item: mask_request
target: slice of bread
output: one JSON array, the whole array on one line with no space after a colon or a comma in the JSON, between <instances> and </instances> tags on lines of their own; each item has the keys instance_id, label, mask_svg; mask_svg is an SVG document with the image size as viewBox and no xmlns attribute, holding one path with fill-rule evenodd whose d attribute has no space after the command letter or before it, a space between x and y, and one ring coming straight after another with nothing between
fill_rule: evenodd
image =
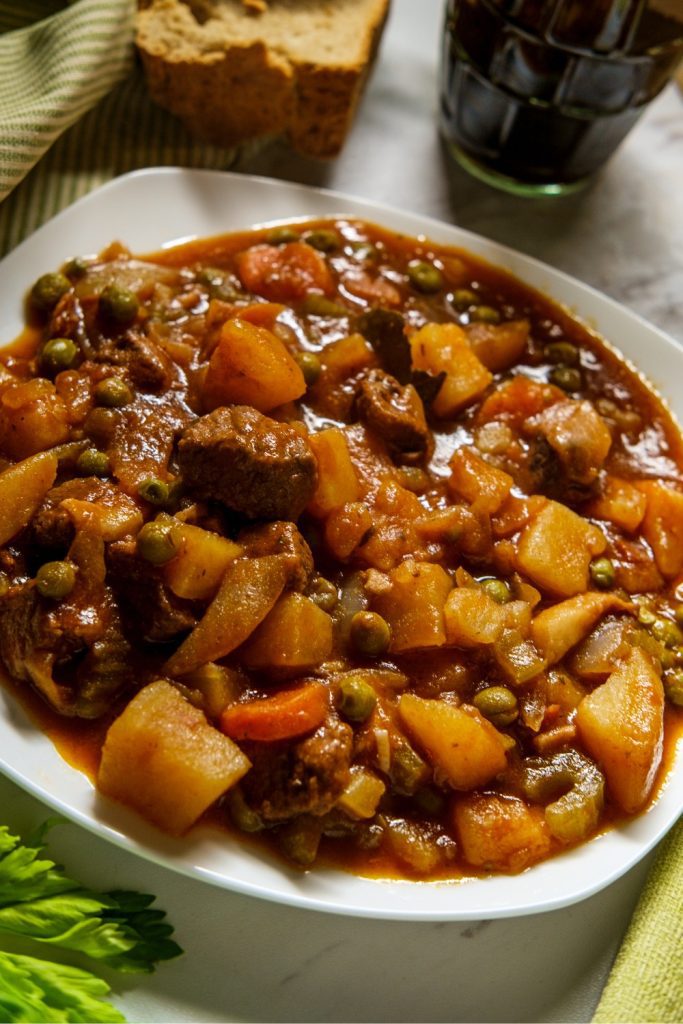
<instances>
[{"instance_id":1,"label":"slice of bread","mask_svg":"<svg viewBox=\"0 0 683 1024\"><path fill-rule=\"evenodd\" d=\"M216 145L228 145L262 136L286 134L296 150L319 158L336 156L348 132L381 36L391 0L263 0L247 3L242 0L140 0L135 36L152 98L179 118L196 135Z\"/></svg>"}]
</instances>

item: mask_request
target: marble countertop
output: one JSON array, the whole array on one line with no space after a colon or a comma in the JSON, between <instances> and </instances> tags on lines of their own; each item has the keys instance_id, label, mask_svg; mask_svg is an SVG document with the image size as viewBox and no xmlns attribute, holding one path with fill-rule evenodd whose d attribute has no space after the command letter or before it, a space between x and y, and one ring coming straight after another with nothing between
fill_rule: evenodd
<instances>
[{"instance_id":1,"label":"marble countertop","mask_svg":"<svg viewBox=\"0 0 683 1024\"><path fill-rule=\"evenodd\" d=\"M71 825L56 830L50 848L78 877L95 886L136 888L155 893L175 925L186 955L149 978L126 980L111 976L115 1000L131 1020L142 1022L285 1021L468 1021L577 1022L589 1020L641 889L651 857L597 896L564 910L532 917L477 923L410 923L358 920L284 907L214 889L151 865ZM436 83L442 3L438 0L395 0L379 62L345 150L333 164L322 164L297 157L277 143L242 164L240 170L333 188L453 222L524 251L570 273L613 296L683 342L683 95L673 85L658 98L602 175L584 192L565 199L522 200L489 190L450 163L436 130ZM23 831L45 816L45 808L0 778L2 818Z\"/></svg>"}]
</instances>

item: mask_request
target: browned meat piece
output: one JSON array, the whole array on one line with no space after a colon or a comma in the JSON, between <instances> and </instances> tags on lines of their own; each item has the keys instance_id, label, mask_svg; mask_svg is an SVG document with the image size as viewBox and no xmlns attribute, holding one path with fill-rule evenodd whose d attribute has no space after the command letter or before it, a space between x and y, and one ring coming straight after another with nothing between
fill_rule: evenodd
<instances>
[{"instance_id":1,"label":"browned meat piece","mask_svg":"<svg viewBox=\"0 0 683 1024\"><path fill-rule=\"evenodd\" d=\"M96 362L105 363L125 369L130 380L135 387L143 391L159 392L168 390L175 376L174 365L168 355L150 340L134 329L130 329L114 338L104 339L98 346L97 354L93 357Z\"/></svg>"},{"instance_id":2,"label":"browned meat piece","mask_svg":"<svg viewBox=\"0 0 683 1024\"><path fill-rule=\"evenodd\" d=\"M49 491L31 523L31 541L43 548L54 550L66 550L73 539L75 533L71 518L66 510L59 506L63 500L72 498L88 501L96 502L113 489L113 485L96 477L73 478L53 488Z\"/></svg>"},{"instance_id":3,"label":"browned meat piece","mask_svg":"<svg viewBox=\"0 0 683 1024\"><path fill-rule=\"evenodd\" d=\"M386 442L389 448L403 460L410 461L421 457L427 453L431 442L431 435L426 422L422 401L412 384L403 386L393 377L382 370L375 369L368 372L360 381L356 402L358 412L370 428Z\"/></svg>"},{"instance_id":4,"label":"browned meat piece","mask_svg":"<svg viewBox=\"0 0 683 1024\"><path fill-rule=\"evenodd\" d=\"M252 767L241 782L246 802L267 822L285 821L301 814L320 816L331 810L349 780L352 743L352 729L335 716L331 716L313 734L302 740L284 743L242 743L242 748L252 762Z\"/></svg>"},{"instance_id":5,"label":"browned meat piece","mask_svg":"<svg viewBox=\"0 0 683 1024\"><path fill-rule=\"evenodd\" d=\"M568 482L583 487L588 487L595 482L609 452L612 440L609 428L590 402L568 399L556 403L526 421L524 425L525 432L530 436L543 438L551 448L558 460L563 474Z\"/></svg>"},{"instance_id":6,"label":"browned meat piece","mask_svg":"<svg viewBox=\"0 0 683 1024\"><path fill-rule=\"evenodd\" d=\"M248 554L253 557L273 554L286 556L291 566L289 586L294 590L305 591L307 587L314 570L314 559L310 548L294 523L287 521L277 521L248 528L239 534L238 542L244 545Z\"/></svg>"},{"instance_id":7,"label":"browned meat piece","mask_svg":"<svg viewBox=\"0 0 683 1024\"><path fill-rule=\"evenodd\" d=\"M314 493L317 477L316 460L306 438L293 426L270 419L249 406L221 407L202 417L185 429L178 448L178 460L185 483L190 491L202 499L220 501L229 508L252 519L296 520Z\"/></svg>"},{"instance_id":8,"label":"browned meat piece","mask_svg":"<svg viewBox=\"0 0 683 1024\"><path fill-rule=\"evenodd\" d=\"M162 576L163 571L138 557L134 540L122 540L109 545L107 555L108 578L120 602L127 629L134 635L153 642L168 642L195 627L198 618L192 603L177 597L166 585Z\"/></svg>"},{"instance_id":9,"label":"browned meat piece","mask_svg":"<svg viewBox=\"0 0 683 1024\"><path fill-rule=\"evenodd\" d=\"M57 603L41 598L31 582L14 588L0 603L0 649L5 665L12 678L31 683L59 714L88 718L98 717L110 709L113 702L133 681L129 645L122 635L117 607L107 588L102 589L98 603L90 603L83 592L70 600ZM68 683L62 681L62 675L68 675Z\"/></svg>"}]
</instances>

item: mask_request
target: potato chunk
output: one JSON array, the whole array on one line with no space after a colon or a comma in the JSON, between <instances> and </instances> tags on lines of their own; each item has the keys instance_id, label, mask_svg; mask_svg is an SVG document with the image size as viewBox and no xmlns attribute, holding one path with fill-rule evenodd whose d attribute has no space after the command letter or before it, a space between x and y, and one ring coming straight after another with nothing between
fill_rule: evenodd
<instances>
[{"instance_id":1,"label":"potato chunk","mask_svg":"<svg viewBox=\"0 0 683 1024\"><path fill-rule=\"evenodd\" d=\"M172 834L182 834L227 790L239 781L250 767L250 762L237 745L208 723L203 713L183 698L177 689L163 679L142 688L110 727L104 744L98 776L98 786L102 793L133 808L160 828Z\"/></svg>"},{"instance_id":2,"label":"potato chunk","mask_svg":"<svg viewBox=\"0 0 683 1024\"><path fill-rule=\"evenodd\" d=\"M447 486L456 496L461 497L471 504L476 503L479 510L492 514L498 511L509 495L514 482L509 474L491 465L470 449L458 448L449 462L451 473Z\"/></svg>"},{"instance_id":3,"label":"potato chunk","mask_svg":"<svg viewBox=\"0 0 683 1024\"><path fill-rule=\"evenodd\" d=\"M488 782L505 769L507 763L503 739L495 728L473 707L448 704L441 700L424 699L412 694L402 694L399 703L399 715L404 725L415 741L425 752L438 778L447 781L454 789L469 790Z\"/></svg>"},{"instance_id":4,"label":"potato chunk","mask_svg":"<svg viewBox=\"0 0 683 1024\"><path fill-rule=\"evenodd\" d=\"M500 639L505 628L507 619L504 607L496 602L485 590L477 587L460 587L452 590L448 596L444 612L448 642L466 648L492 644Z\"/></svg>"},{"instance_id":5,"label":"potato chunk","mask_svg":"<svg viewBox=\"0 0 683 1024\"><path fill-rule=\"evenodd\" d=\"M301 671L313 668L330 657L333 641L332 619L310 599L298 593L287 593L281 597L254 633L242 651L242 661L250 669L285 669Z\"/></svg>"},{"instance_id":6,"label":"potato chunk","mask_svg":"<svg viewBox=\"0 0 683 1024\"><path fill-rule=\"evenodd\" d=\"M468 863L488 871L519 872L547 856L550 849L550 839L541 808L529 808L521 799L511 796L499 796L492 794L474 794L458 799L454 809L454 827L464 856Z\"/></svg>"},{"instance_id":7,"label":"potato chunk","mask_svg":"<svg viewBox=\"0 0 683 1024\"><path fill-rule=\"evenodd\" d=\"M57 469L57 458L52 452L45 452L27 458L0 473L0 544L6 544L20 530L27 525L55 480Z\"/></svg>"},{"instance_id":8,"label":"potato chunk","mask_svg":"<svg viewBox=\"0 0 683 1024\"><path fill-rule=\"evenodd\" d=\"M440 417L451 417L482 394L492 380L492 375L475 354L463 329L455 323L441 324L428 324L413 334L410 340L413 367L437 375L442 372L446 372L446 377L432 405L433 412Z\"/></svg>"},{"instance_id":9,"label":"potato chunk","mask_svg":"<svg viewBox=\"0 0 683 1024\"><path fill-rule=\"evenodd\" d=\"M667 578L674 577L683 571L683 493L657 481L647 481L638 485L647 498L647 506L642 528L644 536L653 551L658 569Z\"/></svg>"},{"instance_id":10,"label":"potato chunk","mask_svg":"<svg viewBox=\"0 0 683 1024\"><path fill-rule=\"evenodd\" d=\"M177 555L166 565L164 573L166 583L175 594L182 598L197 600L208 600L216 593L228 564L244 552L241 546L231 540L211 531L185 523L177 528L181 539L180 549Z\"/></svg>"},{"instance_id":11,"label":"potato chunk","mask_svg":"<svg viewBox=\"0 0 683 1024\"><path fill-rule=\"evenodd\" d=\"M318 469L318 480L315 492L307 509L315 516L324 517L333 510L349 502L357 502L361 496L361 490L357 474L350 456L345 434L342 429L334 427L309 435L309 442L317 461Z\"/></svg>"},{"instance_id":12,"label":"potato chunk","mask_svg":"<svg viewBox=\"0 0 683 1024\"><path fill-rule=\"evenodd\" d=\"M548 501L524 529L520 538L517 556L517 569L543 589L558 596L569 597L587 589L589 576L589 565L594 556L601 554L606 548L606 539L601 531L564 505L555 501Z\"/></svg>"},{"instance_id":13,"label":"potato chunk","mask_svg":"<svg viewBox=\"0 0 683 1024\"><path fill-rule=\"evenodd\" d=\"M579 705L576 721L580 736L587 750L603 769L609 792L620 807L628 813L634 813L643 807L651 793L662 756L664 695L662 683L650 657L640 648L634 647L619 667Z\"/></svg>"},{"instance_id":14,"label":"potato chunk","mask_svg":"<svg viewBox=\"0 0 683 1024\"><path fill-rule=\"evenodd\" d=\"M388 621L392 631L391 652L401 652L416 649L442 646L446 641L444 618L444 608L447 596L452 587L452 580L440 565L408 559L388 574L390 583L386 590L373 596L372 607Z\"/></svg>"},{"instance_id":15,"label":"potato chunk","mask_svg":"<svg viewBox=\"0 0 683 1024\"><path fill-rule=\"evenodd\" d=\"M219 342L211 356L203 387L203 395L206 409L211 410L223 405L234 404L251 405L263 414L304 394L306 386L301 370L280 339L264 327L237 318L227 321L223 326Z\"/></svg>"}]
</instances>

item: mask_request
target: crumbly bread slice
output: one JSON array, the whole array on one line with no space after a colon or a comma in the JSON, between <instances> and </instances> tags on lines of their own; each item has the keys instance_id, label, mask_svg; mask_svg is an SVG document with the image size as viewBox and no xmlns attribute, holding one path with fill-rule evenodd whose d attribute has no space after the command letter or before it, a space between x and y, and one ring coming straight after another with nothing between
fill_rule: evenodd
<instances>
[{"instance_id":1,"label":"crumbly bread slice","mask_svg":"<svg viewBox=\"0 0 683 1024\"><path fill-rule=\"evenodd\" d=\"M194 134L214 144L226 145L266 135L286 134L295 148L315 157L333 157L339 152L351 123L378 45L391 0L269 0L262 10L238 0L141 0L137 18L136 40L153 100L179 117Z\"/></svg>"}]
</instances>

